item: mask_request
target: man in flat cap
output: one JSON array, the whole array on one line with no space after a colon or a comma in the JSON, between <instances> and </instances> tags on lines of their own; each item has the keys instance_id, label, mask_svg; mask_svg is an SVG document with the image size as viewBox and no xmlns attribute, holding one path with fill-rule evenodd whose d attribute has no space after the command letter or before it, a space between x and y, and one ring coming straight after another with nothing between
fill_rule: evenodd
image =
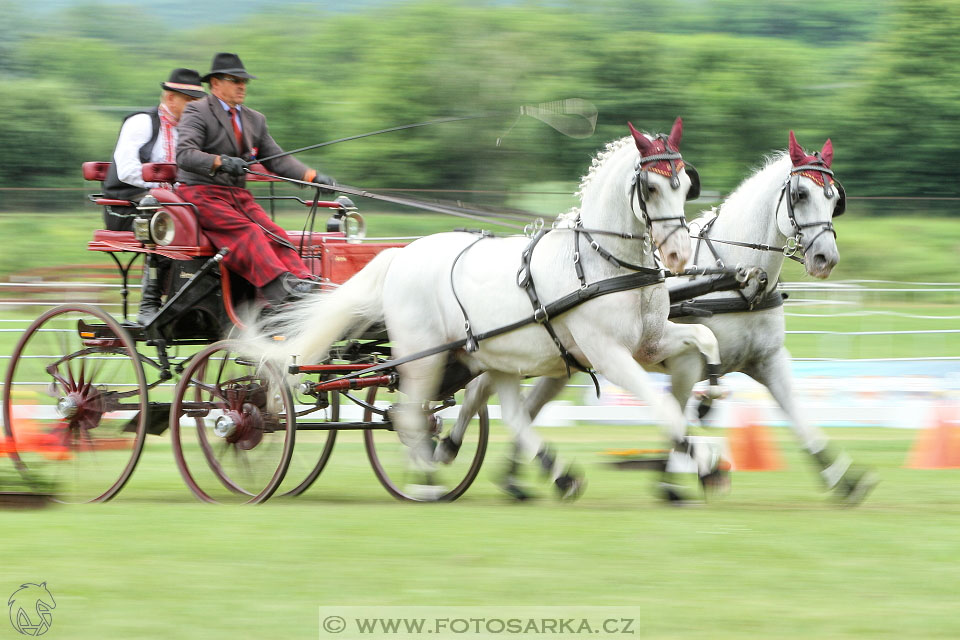
<instances>
[{"instance_id":1,"label":"man in flat cap","mask_svg":"<svg viewBox=\"0 0 960 640\"><path fill-rule=\"evenodd\" d=\"M268 157L284 152L268 133L265 116L244 105L248 81L256 77L248 73L238 55L231 53L216 53L210 71L201 79L210 84L210 95L186 108L180 123L177 152L179 195L200 208L199 224L216 248L228 247L230 251L222 264L260 289L269 303L277 305L311 290L310 272L286 234L264 211L245 187L245 167L260 157ZM329 186L336 185L333 179L310 168L290 155L264 162L267 169L281 176Z\"/></svg>"},{"instance_id":2,"label":"man in flat cap","mask_svg":"<svg viewBox=\"0 0 960 640\"><path fill-rule=\"evenodd\" d=\"M122 124L108 173L103 183L103 193L106 198L137 201L160 184L143 181L142 166L146 163L157 162L174 163L178 138L177 124L187 103L205 97L199 73L194 69L178 68L172 71L167 81L160 83L162 90L159 106L127 115ZM165 259L157 258L148 261L144 266L138 322L145 324L154 316L161 305L161 282L164 275L155 273L166 265ZM138 211L133 207L109 206L104 211L105 225L108 230L130 231Z\"/></svg>"}]
</instances>

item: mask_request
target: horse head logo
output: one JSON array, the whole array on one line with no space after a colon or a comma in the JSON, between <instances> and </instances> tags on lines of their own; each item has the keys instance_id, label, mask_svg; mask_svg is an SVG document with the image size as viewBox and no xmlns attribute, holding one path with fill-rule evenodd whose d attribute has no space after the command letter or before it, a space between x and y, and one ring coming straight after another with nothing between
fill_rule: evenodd
<instances>
[{"instance_id":1,"label":"horse head logo","mask_svg":"<svg viewBox=\"0 0 960 640\"><path fill-rule=\"evenodd\" d=\"M29 636L39 636L45 634L49 629L52 623L52 610L57 606L45 582L38 585L31 583L22 584L20 588L12 594L8 601L8 605L10 609L10 620L13 627L21 634Z\"/></svg>"}]
</instances>

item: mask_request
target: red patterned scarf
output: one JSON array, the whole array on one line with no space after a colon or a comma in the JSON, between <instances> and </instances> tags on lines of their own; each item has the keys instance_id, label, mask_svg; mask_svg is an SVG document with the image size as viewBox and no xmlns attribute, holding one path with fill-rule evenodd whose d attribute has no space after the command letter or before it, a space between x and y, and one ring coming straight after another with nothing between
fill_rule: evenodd
<instances>
[{"instance_id":1,"label":"red patterned scarf","mask_svg":"<svg viewBox=\"0 0 960 640\"><path fill-rule=\"evenodd\" d=\"M164 145L164 157L163 162L174 163L175 161L176 150L175 131L178 121L167 107L161 103L158 110L162 129Z\"/></svg>"}]
</instances>

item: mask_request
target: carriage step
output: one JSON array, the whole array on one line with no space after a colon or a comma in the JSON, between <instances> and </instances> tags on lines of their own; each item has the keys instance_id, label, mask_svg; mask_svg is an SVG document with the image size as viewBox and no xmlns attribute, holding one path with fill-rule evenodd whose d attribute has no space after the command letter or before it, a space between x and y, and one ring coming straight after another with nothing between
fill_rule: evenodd
<instances>
[{"instance_id":1,"label":"carriage step","mask_svg":"<svg viewBox=\"0 0 960 640\"><path fill-rule=\"evenodd\" d=\"M146 424L146 433L152 435L161 435L166 431L169 426L169 420L171 403L148 402L148 412ZM123 430L125 432L133 432L136 430L140 417L139 411L127 424Z\"/></svg>"}]
</instances>

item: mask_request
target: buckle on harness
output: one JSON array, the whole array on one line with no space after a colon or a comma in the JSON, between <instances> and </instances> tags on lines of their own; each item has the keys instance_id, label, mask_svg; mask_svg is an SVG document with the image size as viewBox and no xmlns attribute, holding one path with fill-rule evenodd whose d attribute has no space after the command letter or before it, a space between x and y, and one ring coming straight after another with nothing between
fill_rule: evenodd
<instances>
[{"instance_id":1,"label":"buckle on harness","mask_svg":"<svg viewBox=\"0 0 960 640\"><path fill-rule=\"evenodd\" d=\"M787 238L786 242L783 248L783 253L785 257L792 257L797 253L801 246L796 236Z\"/></svg>"},{"instance_id":2,"label":"buckle on harness","mask_svg":"<svg viewBox=\"0 0 960 640\"><path fill-rule=\"evenodd\" d=\"M549 316L544 306L541 306L534 311L534 315L533 317L536 322L542 324L549 320Z\"/></svg>"}]
</instances>

